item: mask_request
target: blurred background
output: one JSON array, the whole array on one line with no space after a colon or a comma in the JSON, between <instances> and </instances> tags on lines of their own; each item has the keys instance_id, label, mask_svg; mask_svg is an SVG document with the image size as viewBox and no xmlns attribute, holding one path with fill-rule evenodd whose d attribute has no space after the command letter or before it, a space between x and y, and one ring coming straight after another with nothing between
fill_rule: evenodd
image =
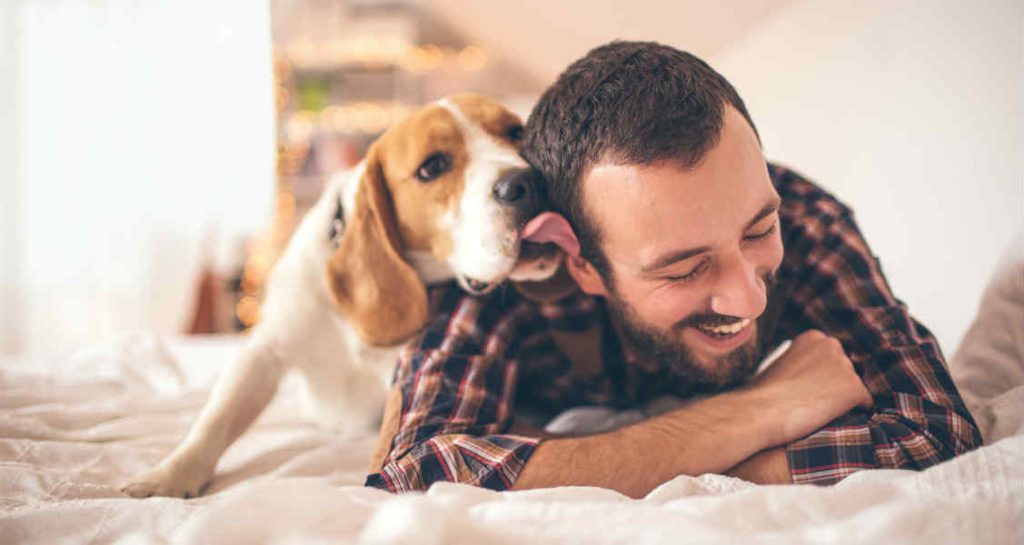
<instances>
[{"instance_id":1,"label":"blurred background","mask_svg":"<svg viewBox=\"0 0 1024 545\"><path fill-rule=\"evenodd\" d=\"M469 90L496 96L525 118L537 97L567 64L596 46L616 38L660 41L696 53L729 78L746 100L770 158L799 170L851 204L896 293L951 352L972 318L984 283L1024 221L1024 5L1018 0L954 1L678 0L485 2L469 0L4 0L0 5L0 355L67 352L125 333L200 334L240 332L256 324L265 276L328 175L358 162L369 141L412 108L451 92Z\"/></svg>"}]
</instances>

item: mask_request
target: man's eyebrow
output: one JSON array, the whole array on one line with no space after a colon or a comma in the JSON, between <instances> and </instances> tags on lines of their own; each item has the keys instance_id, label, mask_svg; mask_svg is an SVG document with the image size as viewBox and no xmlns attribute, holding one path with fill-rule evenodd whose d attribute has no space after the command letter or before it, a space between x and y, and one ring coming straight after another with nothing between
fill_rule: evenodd
<instances>
[{"instance_id":1,"label":"man's eyebrow","mask_svg":"<svg viewBox=\"0 0 1024 545\"><path fill-rule=\"evenodd\" d=\"M778 197L774 197L771 201L764 206L752 219L747 225L744 230L748 229L766 217L776 212L782 203Z\"/></svg>"},{"instance_id":2,"label":"man's eyebrow","mask_svg":"<svg viewBox=\"0 0 1024 545\"><path fill-rule=\"evenodd\" d=\"M641 268L641 273L649 273L706 252L710 250L710 246L702 246L678 251L671 251L659 257L649 264ZM776 212L780 206L781 202L779 198L775 197L768 203L749 221L744 230L748 229L766 217Z\"/></svg>"},{"instance_id":3,"label":"man's eyebrow","mask_svg":"<svg viewBox=\"0 0 1024 545\"><path fill-rule=\"evenodd\" d=\"M693 248L680 251L672 251L663 255L650 264L646 265L641 269L641 273L649 273L668 266L672 264L706 252L710 250L710 246L700 246L702 247Z\"/></svg>"}]
</instances>

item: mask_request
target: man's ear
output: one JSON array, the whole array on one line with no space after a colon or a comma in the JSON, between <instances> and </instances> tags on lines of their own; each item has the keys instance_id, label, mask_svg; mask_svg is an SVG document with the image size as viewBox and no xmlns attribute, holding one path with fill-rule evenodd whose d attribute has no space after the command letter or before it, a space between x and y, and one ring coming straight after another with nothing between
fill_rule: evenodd
<instances>
[{"instance_id":1,"label":"man's ear","mask_svg":"<svg viewBox=\"0 0 1024 545\"><path fill-rule=\"evenodd\" d=\"M594 266L589 261L578 255L576 256L567 256L564 262L564 266L581 290L590 295L603 296L607 296L608 291L603 279Z\"/></svg>"},{"instance_id":2,"label":"man's ear","mask_svg":"<svg viewBox=\"0 0 1024 545\"><path fill-rule=\"evenodd\" d=\"M563 259L555 273L550 278L540 281L521 281L512 283L518 291L530 300L541 303L552 303L562 299L577 291L578 287L568 272Z\"/></svg>"},{"instance_id":3,"label":"man's ear","mask_svg":"<svg viewBox=\"0 0 1024 545\"><path fill-rule=\"evenodd\" d=\"M338 247L327 263L326 272L329 291L342 314L352 323L360 337L370 345L389 346L405 341L426 324L428 313L428 301L425 287L414 269L401 256L402 246L390 192L384 179L377 146L373 145L368 152L363 178L359 180L354 209L348 212L345 229Z\"/></svg>"}]
</instances>

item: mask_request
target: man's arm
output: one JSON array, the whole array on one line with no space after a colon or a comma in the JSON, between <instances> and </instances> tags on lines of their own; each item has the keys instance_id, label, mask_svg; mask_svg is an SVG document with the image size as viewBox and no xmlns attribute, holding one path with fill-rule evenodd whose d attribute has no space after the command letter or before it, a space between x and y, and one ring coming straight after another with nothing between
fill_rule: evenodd
<instances>
[{"instance_id":1,"label":"man's arm","mask_svg":"<svg viewBox=\"0 0 1024 545\"><path fill-rule=\"evenodd\" d=\"M791 484L792 480L784 447L776 447L759 452L728 470L725 474L758 484Z\"/></svg>"},{"instance_id":2,"label":"man's arm","mask_svg":"<svg viewBox=\"0 0 1024 545\"><path fill-rule=\"evenodd\" d=\"M765 416L774 409L766 396L757 391L738 391L724 393L697 403L634 425L607 433L581 437L546 440L539 445L512 488L518 490L566 485L595 486L613 489L634 498L643 497L659 485L679 475L697 475L710 472L720 473L759 450L777 442L775 428Z\"/></svg>"},{"instance_id":3,"label":"man's arm","mask_svg":"<svg viewBox=\"0 0 1024 545\"><path fill-rule=\"evenodd\" d=\"M642 497L658 485L678 475L697 475L710 472L721 473L758 452L804 436L857 405L870 405L870 397L836 340L814 330L798 337L790 348L769 370L747 386L708 398L646 421L612 432L585 437L547 440L538 446L515 483L515 490L565 485L589 485L614 489L632 497ZM766 483L769 476L782 481L778 463L757 468L765 476L737 475ZM770 461L778 462L777 454L772 454Z\"/></svg>"},{"instance_id":4,"label":"man's arm","mask_svg":"<svg viewBox=\"0 0 1024 545\"><path fill-rule=\"evenodd\" d=\"M980 446L980 433L950 377L937 342L928 330L914 320L904 305L894 297L877 262L856 225L851 212L833 198L790 171L773 167L772 173L784 201L800 204L787 209L783 218L787 261L783 265L794 288L780 322L791 329L817 328L839 339L873 397L873 411L856 410L840 417L822 429L787 446L786 453L794 482L833 483L860 469L875 467L921 469Z\"/></svg>"}]
</instances>

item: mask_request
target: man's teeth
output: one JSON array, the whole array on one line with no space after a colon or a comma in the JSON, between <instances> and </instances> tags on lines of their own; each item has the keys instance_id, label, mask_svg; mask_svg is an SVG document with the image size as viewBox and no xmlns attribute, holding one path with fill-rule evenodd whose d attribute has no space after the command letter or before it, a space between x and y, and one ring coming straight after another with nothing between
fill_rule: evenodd
<instances>
[{"instance_id":1,"label":"man's teeth","mask_svg":"<svg viewBox=\"0 0 1024 545\"><path fill-rule=\"evenodd\" d=\"M698 328L707 333L714 334L712 335L726 336L735 334L741 331L751 323L751 319L744 319L731 324L713 327L707 326L698 326Z\"/></svg>"}]
</instances>

